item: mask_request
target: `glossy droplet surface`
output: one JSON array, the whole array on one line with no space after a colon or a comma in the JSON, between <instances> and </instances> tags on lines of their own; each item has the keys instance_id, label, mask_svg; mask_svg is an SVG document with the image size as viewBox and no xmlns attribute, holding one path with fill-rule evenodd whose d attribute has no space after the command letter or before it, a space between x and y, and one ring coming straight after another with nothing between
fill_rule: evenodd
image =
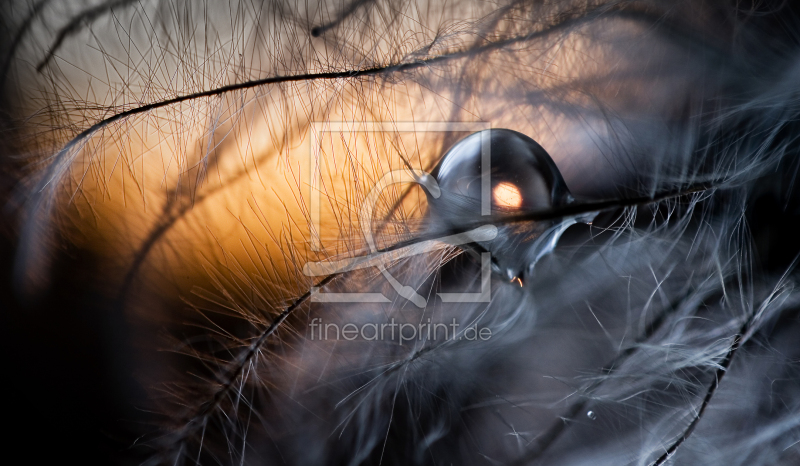
<instances>
[{"instance_id":1,"label":"glossy droplet surface","mask_svg":"<svg viewBox=\"0 0 800 466\"><path fill-rule=\"evenodd\" d=\"M560 172L550 156L539 144L524 134L509 129L492 129L475 133L454 144L443 157L432 173L442 193L437 199L429 195L431 218L434 228L460 230L490 215L516 214L526 212L546 211L571 203L573 199ZM497 237L491 241L478 243L493 254L493 269L510 282L521 283L524 275L536 261L552 249L565 228L562 219L544 222L527 222L520 224L502 225ZM575 220L567 220L568 226Z\"/></svg>"},{"instance_id":2,"label":"glossy droplet surface","mask_svg":"<svg viewBox=\"0 0 800 466\"><path fill-rule=\"evenodd\" d=\"M449 212L465 215L477 216L487 212L482 209L484 181L489 178L489 192L496 192L499 188L500 194L517 191L520 201L519 205L513 207L522 211L543 210L571 202L572 198L560 172L550 156L539 144L524 134L509 129L492 129L475 133L459 141L446 153L432 173L443 193L443 200L437 206L444 216ZM491 208L495 211L509 210L490 196ZM456 220L451 214L450 220ZM488 160L488 166L483 165Z\"/></svg>"},{"instance_id":3,"label":"glossy droplet surface","mask_svg":"<svg viewBox=\"0 0 800 466\"><path fill-rule=\"evenodd\" d=\"M587 412L587 417L592 420L596 420L597 419L597 415L593 410L592 412L591 410Z\"/></svg>"}]
</instances>

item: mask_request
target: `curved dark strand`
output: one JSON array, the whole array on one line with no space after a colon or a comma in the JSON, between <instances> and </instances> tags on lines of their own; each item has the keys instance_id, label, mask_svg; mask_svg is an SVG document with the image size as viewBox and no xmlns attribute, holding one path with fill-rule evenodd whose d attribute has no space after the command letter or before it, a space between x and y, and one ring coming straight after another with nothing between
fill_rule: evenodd
<instances>
[{"instance_id":1,"label":"curved dark strand","mask_svg":"<svg viewBox=\"0 0 800 466\"><path fill-rule=\"evenodd\" d=\"M548 211L533 212L500 216L492 217L492 223L508 224L529 221L535 221L550 220L563 217L574 216L594 212L604 211L614 208L651 204L674 198L713 190L718 188L724 183L724 179L711 182L705 182L694 184L681 188L667 190L651 195L638 196L624 199L610 199L595 201L576 202L559 208ZM483 222L474 222L478 224Z\"/></svg>"},{"instance_id":2,"label":"curved dark strand","mask_svg":"<svg viewBox=\"0 0 800 466\"><path fill-rule=\"evenodd\" d=\"M351 4L346 7L339 15L338 17L329 22L313 27L310 32L313 37L318 37L320 36L329 30L336 27L362 7L375 2L375 0L353 0Z\"/></svg>"},{"instance_id":3,"label":"curved dark strand","mask_svg":"<svg viewBox=\"0 0 800 466\"><path fill-rule=\"evenodd\" d=\"M585 411L592 400L584 396L568 408L544 433L536 438L536 447L530 450L511 465L519 466L536 461L557 441L570 425L565 421L577 418L581 412ZM644 343L659 331L667 321L667 317L677 311L679 307L693 296L689 292L664 309L648 324L644 332L635 340L634 344L617 354L610 362L603 366L600 372L607 375L611 373L637 351L640 344ZM596 390L604 383L605 379L600 379L589 385L583 392L586 394Z\"/></svg>"},{"instance_id":4,"label":"curved dark strand","mask_svg":"<svg viewBox=\"0 0 800 466\"><path fill-rule=\"evenodd\" d=\"M36 194L31 201L30 214L24 227L23 242L20 247L15 260L15 276L24 278L27 256L33 253L34 244L32 240L44 227L39 223L43 222L39 216L45 214L45 219L51 203L44 191L48 189L54 190L53 183L57 176L69 163L69 155L73 149L80 148L91 135L111 124L131 116L148 112L148 111L199 98L220 95L229 92L253 88L264 85L279 83L359 77L375 75L389 71L407 70L426 66L422 63L411 63L413 64L387 66L355 71L304 74L291 76L279 76L229 85L202 92L185 95L137 107L115 114L96 123L81 132L67 143L58 153L51 157L51 162L36 190ZM21 278L18 287L22 290L27 290L30 286L23 282L27 279ZM164 232L158 232L157 237Z\"/></svg>"},{"instance_id":5,"label":"curved dark strand","mask_svg":"<svg viewBox=\"0 0 800 466\"><path fill-rule=\"evenodd\" d=\"M16 34L9 48L3 63L2 69L0 69L0 89L4 87L10 68L12 60L25 35L27 34L36 18L39 14L47 5L52 0L39 0L33 7L30 12L21 25Z\"/></svg>"},{"instance_id":6,"label":"curved dark strand","mask_svg":"<svg viewBox=\"0 0 800 466\"><path fill-rule=\"evenodd\" d=\"M662 466L672 457L677 450L692 434L720 385L722 379L727 372L731 364L736 353L743 343L743 337L748 333L754 320L754 316L751 316L741 327L735 336L734 340L720 366L715 372L714 377L701 404L689 425L678 438L651 466Z\"/></svg>"},{"instance_id":7,"label":"curved dark strand","mask_svg":"<svg viewBox=\"0 0 800 466\"><path fill-rule=\"evenodd\" d=\"M223 399L229 392L241 375L245 368L267 340L290 315L310 298L313 290L309 290L297 299L280 313L270 324L249 346L247 350L234 361L230 363L227 375L219 377L225 381L218 390L214 391L210 400L201 404L195 413L188 418L179 432L179 439L185 439L195 428L203 425L203 421L213 410L217 408ZM323 287L335 280L340 274L332 274L319 281L315 287Z\"/></svg>"},{"instance_id":8,"label":"curved dark strand","mask_svg":"<svg viewBox=\"0 0 800 466\"><path fill-rule=\"evenodd\" d=\"M56 38L51 45L46 56L36 65L36 71L40 73L54 57L60 47L68 37L79 32L81 27L85 21L90 22L117 7L124 6L141 1L139 0L114 0L85 10L81 12L67 23L64 27L60 29Z\"/></svg>"},{"instance_id":9,"label":"curved dark strand","mask_svg":"<svg viewBox=\"0 0 800 466\"><path fill-rule=\"evenodd\" d=\"M703 400L688 426L666 451L649 466L663 466L676 452L681 445L689 438L696 428L712 399L719 387L724 376L728 371L736 354L746 340L750 338L754 329L754 325L762 315L762 308L756 308L751 313L734 336L734 340L729 347L725 357L716 371L713 379L707 390ZM787 274L795 268L800 260L800 256L796 256L788 268L781 280L787 276Z\"/></svg>"},{"instance_id":10,"label":"curved dark strand","mask_svg":"<svg viewBox=\"0 0 800 466\"><path fill-rule=\"evenodd\" d=\"M514 215L506 215L481 218L471 222L465 222L463 227L439 230L423 234L412 239L399 242L387 247L376 249L376 254L391 252L423 242L461 233L466 233L478 227L486 225L502 225L525 222L550 220L622 208L648 205L668 200L718 189L723 180L715 184L704 183L682 189L670 190L650 196L642 196L623 199L613 199L575 203L544 211L538 211Z\"/></svg>"},{"instance_id":11,"label":"curved dark strand","mask_svg":"<svg viewBox=\"0 0 800 466\"><path fill-rule=\"evenodd\" d=\"M311 73L283 76L276 76L227 85L204 91L184 95L128 109L99 121L72 138L57 154L55 163L82 140L97 131L119 120L156 109L199 98L215 96L238 90L243 90L273 84L306 81L344 79L374 76L386 73L398 73L410 71L440 63L500 49L507 46L544 37L562 30L589 22L603 16L641 21L664 28L667 23L663 18L642 12L632 11L615 8L599 8L584 16L565 20L541 31L488 43L469 49L411 62L401 62L368 68L333 72ZM702 45L712 49L718 54L728 56L717 48L710 47L703 40L692 40L692 45ZM672 25L669 33L673 35L677 26Z\"/></svg>"}]
</instances>

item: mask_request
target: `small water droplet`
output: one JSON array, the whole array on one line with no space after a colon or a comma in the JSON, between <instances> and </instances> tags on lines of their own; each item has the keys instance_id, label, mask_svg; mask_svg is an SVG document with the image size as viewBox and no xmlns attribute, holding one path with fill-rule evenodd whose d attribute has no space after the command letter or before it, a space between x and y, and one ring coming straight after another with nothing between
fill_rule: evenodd
<instances>
[{"instance_id":1,"label":"small water droplet","mask_svg":"<svg viewBox=\"0 0 800 466\"><path fill-rule=\"evenodd\" d=\"M597 416L595 412L591 410L590 409L587 413L587 417L592 420L596 420Z\"/></svg>"},{"instance_id":2,"label":"small water droplet","mask_svg":"<svg viewBox=\"0 0 800 466\"><path fill-rule=\"evenodd\" d=\"M461 230L489 213L496 215L543 211L564 206L574 201L559 170L545 149L528 136L508 129L492 129L472 134L453 145L432 172L441 191L441 197L428 196L433 229ZM552 250L564 230L577 220L573 218L501 226L496 239L478 243L492 254L494 271L509 281L516 277L523 279L537 261Z\"/></svg>"}]
</instances>

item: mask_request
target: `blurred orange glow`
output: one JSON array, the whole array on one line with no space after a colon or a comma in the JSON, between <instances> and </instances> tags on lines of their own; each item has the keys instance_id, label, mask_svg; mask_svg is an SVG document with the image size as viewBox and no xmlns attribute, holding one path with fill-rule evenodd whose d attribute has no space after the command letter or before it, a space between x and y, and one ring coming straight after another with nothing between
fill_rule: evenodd
<instances>
[{"instance_id":1,"label":"blurred orange glow","mask_svg":"<svg viewBox=\"0 0 800 466\"><path fill-rule=\"evenodd\" d=\"M493 195L495 204L503 208L517 208L521 207L523 200L520 192L516 185L508 182L501 182L493 189Z\"/></svg>"}]
</instances>

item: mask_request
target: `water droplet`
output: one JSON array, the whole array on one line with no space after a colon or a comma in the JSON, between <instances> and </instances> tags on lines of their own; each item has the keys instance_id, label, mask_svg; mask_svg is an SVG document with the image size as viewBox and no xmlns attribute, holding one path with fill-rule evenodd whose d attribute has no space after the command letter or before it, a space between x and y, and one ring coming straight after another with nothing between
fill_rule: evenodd
<instances>
[{"instance_id":1,"label":"water droplet","mask_svg":"<svg viewBox=\"0 0 800 466\"><path fill-rule=\"evenodd\" d=\"M597 416L597 415L594 411L590 410L587 413L587 417L592 420L596 420Z\"/></svg>"},{"instance_id":2,"label":"water droplet","mask_svg":"<svg viewBox=\"0 0 800 466\"><path fill-rule=\"evenodd\" d=\"M521 133L506 129L493 129L475 133L459 141L446 153L432 173L442 193L438 198L428 196L433 228L441 230L460 230L488 215L517 214L526 212L545 211L566 205L574 200L559 170L547 152L531 138ZM577 219L572 218L548 221L503 225L496 238L479 244L493 254L493 270L507 281L524 277L538 260L553 249L560 236Z\"/></svg>"}]
</instances>

